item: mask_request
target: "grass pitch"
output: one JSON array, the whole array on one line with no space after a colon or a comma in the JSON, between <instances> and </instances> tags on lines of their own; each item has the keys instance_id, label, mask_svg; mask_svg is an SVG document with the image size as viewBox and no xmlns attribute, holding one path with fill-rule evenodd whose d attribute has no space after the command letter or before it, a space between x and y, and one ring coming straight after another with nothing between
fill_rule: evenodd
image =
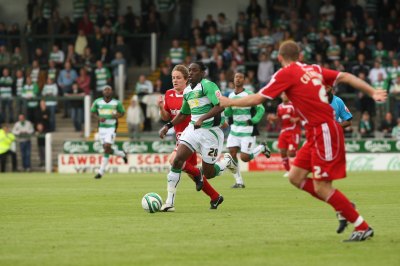
<instances>
[{"instance_id":1,"label":"grass pitch","mask_svg":"<svg viewBox=\"0 0 400 266\"><path fill-rule=\"evenodd\" d=\"M211 181L212 185L226 198L218 210L209 210L209 199L201 192L196 192L194 184L186 175L180 182L176 202L176 213L145 213L141 206L141 197L148 192L156 192L166 199L166 174L107 174L100 180L94 180L92 175L0 174L0 265L198 265L368 265L400 265L400 172L363 172L349 173L349 178L334 183L356 204L358 209L375 230L375 238L361 243L341 243L343 239L348 238L352 228L348 228L342 236L335 233L337 223L333 209L329 206L292 187L279 171L259 173L243 173L247 188L237 191L229 187L235 182L230 175L226 174Z\"/></svg>"}]
</instances>

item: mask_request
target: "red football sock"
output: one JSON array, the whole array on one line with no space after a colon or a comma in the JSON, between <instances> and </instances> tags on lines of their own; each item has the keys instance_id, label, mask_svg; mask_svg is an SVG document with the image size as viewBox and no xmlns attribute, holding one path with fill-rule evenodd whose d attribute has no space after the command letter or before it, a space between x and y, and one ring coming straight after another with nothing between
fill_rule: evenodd
<instances>
[{"instance_id":1,"label":"red football sock","mask_svg":"<svg viewBox=\"0 0 400 266\"><path fill-rule=\"evenodd\" d=\"M301 189L307 192L313 196L314 197L318 199L323 201L316 193L314 188L314 184L312 179L310 178L306 178L300 186L300 190Z\"/></svg>"},{"instance_id":2,"label":"red football sock","mask_svg":"<svg viewBox=\"0 0 400 266\"><path fill-rule=\"evenodd\" d=\"M286 170L287 171L291 170L290 169L289 159L288 157L284 157L283 159L282 157L282 163L284 167Z\"/></svg>"},{"instance_id":3,"label":"red football sock","mask_svg":"<svg viewBox=\"0 0 400 266\"><path fill-rule=\"evenodd\" d=\"M219 194L211 185L206 178L206 177L203 176L203 182L204 182L203 186L202 191L209 196L211 200L214 200L218 198Z\"/></svg>"},{"instance_id":4,"label":"red football sock","mask_svg":"<svg viewBox=\"0 0 400 266\"><path fill-rule=\"evenodd\" d=\"M328 198L327 203L329 204L338 212L348 221L354 224L355 228L355 230L359 231L363 231L368 229L368 225L366 221L362 218L356 210L353 205L346 197L346 196L336 189L332 195Z\"/></svg>"},{"instance_id":5,"label":"red football sock","mask_svg":"<svg viewBox=\"0 0 400 266\"><path fill-rule=\"evenodd\" d=\"M216 200L214 199L218 198L219 194L209 183L205 177L203 175L203 186L202 191L209 196L211 200ZM186 162L184 166L183 171L193 176L198 176L200 175L200 171L199 168L187 162Z\"/></svg>"}]
</instances>

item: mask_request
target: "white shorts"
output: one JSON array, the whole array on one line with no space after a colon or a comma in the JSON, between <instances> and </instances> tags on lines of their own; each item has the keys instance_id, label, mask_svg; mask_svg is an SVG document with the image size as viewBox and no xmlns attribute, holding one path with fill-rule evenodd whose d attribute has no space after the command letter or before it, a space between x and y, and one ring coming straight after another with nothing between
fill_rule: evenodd
<instances>
[{"instance_id":1,"label":"white shorts","mask_svg":"<svg viewBox=\"0 0 400 266\"><path fill-rule=\"evenodd\" d=\"M221 154L223 148L224 136L222 131L219 127L205 128L194 129L193 124L189 124L183 132L179 140L179 144L182 144L186 146L194 152L200 153L204 162L210 164L214 164L219 158Z\"/></svg>"},{"instance_id":2,"label":"white shorts","mask_svg":"<svg viewBox=\"0 0 400 266\"><path fill-rule=\"evenodd\" d=\"M116 135L115 130L114 128L100 128L98 134L98 138L102 145L103 145L106 143L110 144L114 144L115 139Z\"/></svg>"},{"instance_id":3,"label":"white shorts","mask_svg":"<svg viewBox=\"0 0 400 266\"><path fill-rule=\"evenodd\" d=\"M240 137L229 134L228 138L227 139L227 148L235 147L239 147L241 153L250 154L252 154L252 152L256 145L256 137L254 136L244 136Z\"/></svg>"}]
</instances>

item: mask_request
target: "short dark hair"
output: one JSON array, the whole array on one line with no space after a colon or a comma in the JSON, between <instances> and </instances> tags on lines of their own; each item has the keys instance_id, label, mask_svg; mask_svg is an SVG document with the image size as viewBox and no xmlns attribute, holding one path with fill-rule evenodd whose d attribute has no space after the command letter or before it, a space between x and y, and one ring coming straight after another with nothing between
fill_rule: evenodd
<instances>
[{"instance_id":1,"label":"short dark hair","mask_svg":"<svg viewBox=\"0 0 400 266\"><path fill-rule=\"evenodd\" d=\"M202 71L205 71L207 68L205 64L201 61L197 61L193 63L196 64L200 67L201 72Z\"/></svg>"}]
</instances>

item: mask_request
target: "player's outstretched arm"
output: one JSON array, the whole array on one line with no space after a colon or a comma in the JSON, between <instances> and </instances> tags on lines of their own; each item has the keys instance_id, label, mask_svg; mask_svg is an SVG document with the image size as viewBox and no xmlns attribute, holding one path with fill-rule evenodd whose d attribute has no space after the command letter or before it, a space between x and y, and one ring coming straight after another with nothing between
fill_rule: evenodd
<instances>
[{"instance_id":1,"label":"player's outstretched arm","mask_svg":"<svg viewBox=\"0 0 400 266\"><path fill-rule=\"evenodd\" d=\"M258 94L252 94L245 97L240 98L236 99L232 99L222 96L218 99L220 99L220 105L223 107L229 107L233 106L242 107L246 107L255 106L262 103L267 99L261 95L257 93Z\"/></svg>"},{"instance_id":2,"label":"player's outstretched arm","mask_svg":"<svg viewBox=\"0 0 400 266\"><path fill-rule=\"evenodd\" d=\"M375 89L366 82L363 80L349 73L345 72L341 72L338 77L336 81L336 83L344 83L367 94L371 97L376 101L381 102L385 101L387 97L387 93L385 90L379 89Z\"/></svg>"}]
</instances>

